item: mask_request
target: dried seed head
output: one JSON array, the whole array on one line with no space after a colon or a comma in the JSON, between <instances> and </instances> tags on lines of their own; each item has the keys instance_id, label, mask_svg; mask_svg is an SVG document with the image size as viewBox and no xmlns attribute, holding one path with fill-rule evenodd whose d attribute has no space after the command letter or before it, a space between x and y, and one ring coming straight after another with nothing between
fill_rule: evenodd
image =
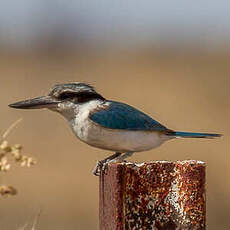
<instances>
[{"instance_id":1,"label":"dried seed head","mask_svg":"<svg viewBox=\"0 0 230 230\"><path fill-rule=\"evenodd\" d=\"M6 157L2 157L0 161L0 171L5 172L9 170L10 168L10 164L8 162Z\"/></svg>"},{"instance_id":2,"label":"dried seed head","mask_svg":"<svg viewBox=\"0 0 230 230\"><path fill-rule=\"evenodd\" d=\"M17 162L22 166L30 167L36 163L36 162L33 158L26 156L21 153L22 149L22 145L18 144L11 146L6 139L6 138L10 132L16 125L21 120L19 120L9 127L0 140L0 172L6 172L10 169L11 165L8 162L10 155L16 163ZM17 192L16 189L11 186L7 186L3 185L4 186L0 186L0 196L5 196L16 195Z\"/></svg>"},{"instance_id":3,"label":"dried seed head","mask_svg":"<svg viewBox=\"0 0 230 230\"><path fill-rule=\"evenodd\" d=\"M10 152L11 150L11 148L6 140L2 141L2 142L0 146L0 149L5 152Z\"/></svg>"},{"instance_id":4,"label":"dried seed head","mask_svg":"<svg viewBox=\"0 0 230 230\"><path fill-rule=\"evenodd\" d=\"M20 144L16 144L12 147L15 149L16 149L20 151L22 150L22 145Z\"/></svg>"},{"instance_id":5,"label":"dried seed head","mask_svg":"<svg viewBox=\"0 0 230 230\"><path fill-rule=\"evenodd\" d=\"M30 167L36 163L36 162L33 158L25 156L22 156L21 163L20 165L23 167L25 166Z\"/></svg>"},{"instance_id":6,"label":"dried seed head","mask_svg":"<svg viewBox=\"0 0 230 230\"><path fill-rule=\"evenodd\" d=\"M4 185L0 186L0 195L2 195L4 197L12 196L17 194L17 191L13 186L9 186Z\"/></svg>"}]
</instances>

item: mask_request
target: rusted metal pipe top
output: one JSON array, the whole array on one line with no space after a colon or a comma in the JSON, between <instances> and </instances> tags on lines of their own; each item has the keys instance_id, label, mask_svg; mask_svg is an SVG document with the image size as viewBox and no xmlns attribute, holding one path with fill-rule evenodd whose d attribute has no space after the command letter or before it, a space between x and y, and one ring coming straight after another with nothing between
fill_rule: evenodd
<instances>
[{"instance_id":1,"label":"rusted metal pipe top","mask_svg":"<svg viewBox=\"0 0 230 230\"><path fill-rule=\"evenodd\" d=\"M174 162L166 161L155 161L146 163L136 164L128 162L126 163L115 163L109 164L106 172L100 175L100 230L177 230L182 230L191 229L198 230L205 229L206 206L205 203L205 163L200 161L189 160L187 161L178 161Z\"/></svg>"}]
</instances>

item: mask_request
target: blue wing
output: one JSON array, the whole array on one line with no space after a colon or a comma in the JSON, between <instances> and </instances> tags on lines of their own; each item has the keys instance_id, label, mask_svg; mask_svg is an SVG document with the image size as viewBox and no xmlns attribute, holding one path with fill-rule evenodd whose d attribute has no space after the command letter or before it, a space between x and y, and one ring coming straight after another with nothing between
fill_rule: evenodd
<instances>
[{"instance_id":1,"label":"blue wing","mask_svg":"<svg viewBox=\"0 0 230 230\"><path fill-rule=\"evenodd\" d=\"M153 119L142 112L136 109L135 108L123 103L113 101L109 101L109 106L106 108L99 111L95 111L94 113L90 115L90 119L94 122L106 128L113 129L138 130L142 130L163 131L169 130L168 129Z\"/></svg>"}]
</instances>

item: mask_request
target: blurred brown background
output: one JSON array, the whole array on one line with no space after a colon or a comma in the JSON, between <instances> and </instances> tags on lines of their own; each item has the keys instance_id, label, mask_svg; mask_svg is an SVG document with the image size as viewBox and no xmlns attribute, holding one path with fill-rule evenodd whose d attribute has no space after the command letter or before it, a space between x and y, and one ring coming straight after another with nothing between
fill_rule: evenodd
<instances>
[{"instance_id":1,"label":"blurred brown background","mask_svg":"<svg viewBox=\"0 0 230 230\"><path fill-rule=\"evenodd\" d=\"M230 3L223 1L221 6L218 1L202 1L197 6L192 3L155 3L142 4L138 1L116 2L101 1L97 3L89 1L30 1L24 0L17 4L1 3L0 12L0 82L1 130L4 131L13 122L22 116L23 122L12 133L9 138L10 143L22 143L25 152L36 158L38 162L36 166L30 169L15 167L6 174L1 174L0 183L14 185L19 191L18 196L0 200L0 230L18 229L27 223L31 224L36 216L41 211L37 229L50 230L98 229L98 178L93 176L91 172L97 160L106 157L109 153L86 145L78 141L72 133L65 120L57 114L47 111L19 111L8 108L8 104L19 100L46 94L54 84L73 81L86 82L95 85L98 91L107 98L124 102L137 107L172 129L184 131L224 133L224 137L216 140L200 140L182 139L169 142L158 148L148 152L138 153L129 160L136 161L197 159L207 162L207 204L208 230L230 230L229 215L230 210L229 149L230 113L229 101L230 93L230 27L228 23L230 18L228 11Z\"/></svg>"}]
</instances>

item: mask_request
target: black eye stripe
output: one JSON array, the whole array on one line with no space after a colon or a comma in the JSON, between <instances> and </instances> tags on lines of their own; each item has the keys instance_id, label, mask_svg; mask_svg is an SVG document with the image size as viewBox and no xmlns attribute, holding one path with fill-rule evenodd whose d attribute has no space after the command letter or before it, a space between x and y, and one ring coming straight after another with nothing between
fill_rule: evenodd
<instances>
[{"instance_id":1,"label":"black eye stripe","mask_svg":"<svg viewBox=\"0 0 230 230\"><path fill-rule=\"evenodd\" d=\"M61 93L58 97L58 99L63 100L76 98L77 102L80 103L86 102L93 99L99 99L104 100L104 99L100 94L89 92L73 93L75 92L65 92Z\"/></svg>"},{"instance_id":2,"label":"black eye stripe","mask_svg":"<svg viewBox=\"0 0 230 230\"><path fill-rule=\"evenodd\" d=\"M73 98L78 96L78 94L73 92L64 92L62 93L57 97L62 100Z\"/></svg>"}]
</instances>

